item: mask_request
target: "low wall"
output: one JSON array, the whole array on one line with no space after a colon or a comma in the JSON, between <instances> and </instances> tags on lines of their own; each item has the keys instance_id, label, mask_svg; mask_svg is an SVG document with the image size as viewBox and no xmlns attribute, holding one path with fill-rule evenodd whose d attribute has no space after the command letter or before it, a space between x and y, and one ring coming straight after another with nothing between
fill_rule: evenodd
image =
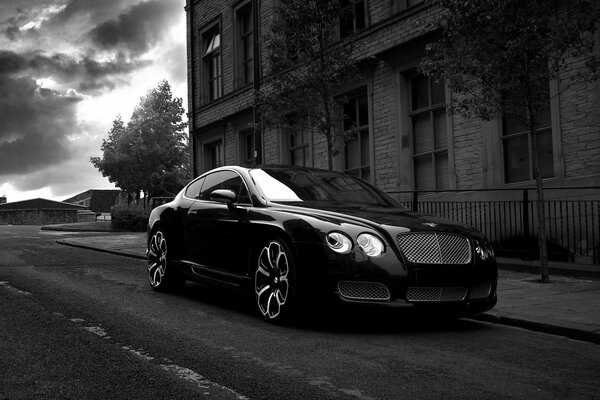
<instances>
[{"instance_id":1,"label":"low wall","mask_svg":"<svg viewBox=\"0 0 600 400\"><path fill-rule=\"evenodd\" d=\"M93 212L88 210L79 210L81 211L77 211L77 222L92 222L96 221L96 213Z\"/></svg>"}]
</instances>

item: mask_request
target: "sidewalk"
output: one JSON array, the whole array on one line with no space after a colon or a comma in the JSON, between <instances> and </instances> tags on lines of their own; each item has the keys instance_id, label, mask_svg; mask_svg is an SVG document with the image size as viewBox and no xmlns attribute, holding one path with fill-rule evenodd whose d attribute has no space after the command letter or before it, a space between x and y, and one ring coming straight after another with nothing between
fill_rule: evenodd
<instances>
[{"instance_id":1,"label":"sidewalk","mask_svg":"<svg viewBox=\"0 0 600 400\"><path fill-rule=\"evenodd\" d=\"M508 325L559 335L600 344L600 279L584 278L553 274L551 270L549 285L539 283L539 274L522 272L519 260L499 259L498 303L495 308L474 318L483 321ZM56 241L61 244L78 247L141 259L145 259L145 233L114 233L109 235L68 237ZM578 275L572 266L569 275ZM51 226L42 229L53 229ZM584 272L581 276L587 276Z\"/></svg>"}]
</instances>

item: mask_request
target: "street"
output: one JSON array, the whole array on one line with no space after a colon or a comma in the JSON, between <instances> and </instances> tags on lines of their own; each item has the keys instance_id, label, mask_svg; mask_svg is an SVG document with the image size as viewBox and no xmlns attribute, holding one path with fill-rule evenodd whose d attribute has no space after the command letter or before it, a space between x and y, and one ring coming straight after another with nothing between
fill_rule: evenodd
<instances>
[{"instance_id":1,"label":"street","mask_svg":"<svg viewBox=\"0 0 600 400\"><path fill-rule=\"evenodd\" d=\"M145 261L56 244L57 239L76 234L38 230L39 226L0 226L0 399L168 399L394 399L465 398L592 399L600 397L600 349L598 345L506 326L465 319L451 322L426 321L406 310L343 309L328 307L315 311L315 319L293 326L283 327L261 322L248 295L188 283L180 294L164 294L153 291L147 282Z\"/></svg>"}]
</instances>

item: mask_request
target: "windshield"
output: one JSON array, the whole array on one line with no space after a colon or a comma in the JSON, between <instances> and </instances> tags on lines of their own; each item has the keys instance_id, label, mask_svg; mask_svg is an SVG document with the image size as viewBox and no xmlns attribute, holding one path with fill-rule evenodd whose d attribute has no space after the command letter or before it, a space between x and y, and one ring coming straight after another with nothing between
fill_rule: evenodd
<instances>
[{"instance_id":1,"label":"windshield","mask_svg":"<svg viewBox=\"0 0 600 400\"><path fill-rule=\"evenodd\" d=\"M337 203L391 207L400 207L392 199L360 180L348 175L329 171L313 170L256 169L249 172L258 187L269 201L278 202L318 202Z\"/></svg>"}]
</instances>

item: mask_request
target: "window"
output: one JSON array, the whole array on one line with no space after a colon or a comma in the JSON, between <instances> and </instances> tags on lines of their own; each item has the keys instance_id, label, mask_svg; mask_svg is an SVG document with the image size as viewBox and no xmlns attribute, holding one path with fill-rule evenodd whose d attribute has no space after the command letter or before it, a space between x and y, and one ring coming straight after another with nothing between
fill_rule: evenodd
<instances>
[{"instance_id":1,"label":"window","mask_svg":"<svg viewBox=\"0 0 600 400\"><path fill-rule=\"evenodd\" d=\"M286 127L283 129L284 141L287 145L287 158L286 160L288 164L298 166L310 166L310 134L300 119L293 115L291 115L286 118Z\"/></svg>"},{"instance_id":2,"label":"window","mask_svg":"<svg viewBox=\"0 0 600 400\"><path fill-rule=\"evenodd\" d=\"M237 196L237 203L251 204L246 186L241 177L236 173L232 171L219 171L214 173L207 175L199 197L199 200L210 201L210 196L213 191L220 189L232 190Z\"/></svg>"},{"instance_id":3,"label":"window","mask_svg":"<svg viewBox=\"0 0 600 400\"><path fill-rule=\"evenodd\" d=\"M349 97L343 108L344 112L344 118L343 127L346 140L344 150L344 169L346 173L360 178L369 181L371 180L370 173L370 150L369 127L369 111L367 93L366 92Z\"/></svg>"},{"instance_id":4,"label":"window","mask_svg":"<svg viewBox=\"0 0 600 400\"><path fill-rule=\"evenodd\" d=\"M340 17L340 37L344 38L367 27L367 4L366 0L343 0L341 5L350 7L349 12Z\"/></svg>"},{"instance_id":5,"label":"window","mask_svg":"<svg viewBox=\"0 0 600 400\"><path fill-rule=\"evenodd\" d=\"M400 12L410 8L414 6L424 2L424 0L393 0L393 12Z\"/></svg>"},{"instance_id":6,"label":"window","mask_svg":"<svg viewBox=\"0 0 600 400\"><path fill-rule=\"evenodd\" d=\"M236 10L237 36L236 45L238 68L237 74L238 80L238 86L243 86L253 82L254 74L254 52L253 29L253 15L251 5L250 3Z\"/></svg>"},{"instance_id":7,"label":"window","mask_svg":"<svg viewBox=\"0 0 600 400\"><path fill-rule=\"evenodd\" d=\"M505 115L502 120L502 137L504 168L504 178L506 183L513 183L533 180L533 159L531 151L530 135L526 126L518 119L513 116L509 116ZM552 136L550 107L548 94L548 106L538 114L539 127L536 132L537 148L540 170L540 174L542 178L549 178L554 176L554 168ZM518 96L515 92L504 92L504 100L507 101Z\"/></svg>"},{"instance_id":8,"label":"window","mask_svg":"<svg viewBox=\"0 0 600 400\"><path fill-rule=\"evenodd\" d=\"M289 142L289 164L297 166L310 166L310 160L308 132L303 129L300 130L290 130L288 138Z\"/></svg>"},{"instance_id":9,"label":"window","mask_svg":"<svg viewBox=\"0 0 600 400\"><path fill-rule=\"evenodd\" d=\"M223 149L222 142L223 141L220 140L204 145L205 167L206 170L214 169L223 165Z\"/></svg>"},{"instance_id":10,"label":"window","mask_svg":"<svg viewBox=\"0 0 600 400\"><path fill-rule=\"evenodd\" d=\"M240 162L242 165L251 166L262 163L261 150L262 145L261 142L261 138L260 134L256 135L254 129L247 129L240 132Z\"/></svg>"},{"instance_id":11,"label":"window","mask_svg":"<svg viewBox=\"0 0 600 400\"><path fill-rule=\"evenodd\" d=\"M204 181L204 178L201 178L197 180L192 182L187 188L185 192L185 196L189 198L194 199L198 197L200 192L200 190Z\"/></svg>"},{"instance_id":12,"label":"window","mask_svg":"<svg viewBox=\"0 0 600 400\"><path fill-rule=\"evenodd\" d=\"M206 94L209 102L222 96L222 76L221 53L221 38L219 26L217 25L206 31L202 36L202 43L203 49L202 53L206 88Z\"/></svg>"},{"instance_id":13,"label":"window","mask_svg":"<svg viewBox=\"0 0 600 400\"><path fill-rule=\"evenodd\" d=\"M413 161L415 190L432 190L449 188L448 136L445 103L445 89L444 84L418 74L410 79L410 116L412 127Z\"/></svg>"}]
</instances>

